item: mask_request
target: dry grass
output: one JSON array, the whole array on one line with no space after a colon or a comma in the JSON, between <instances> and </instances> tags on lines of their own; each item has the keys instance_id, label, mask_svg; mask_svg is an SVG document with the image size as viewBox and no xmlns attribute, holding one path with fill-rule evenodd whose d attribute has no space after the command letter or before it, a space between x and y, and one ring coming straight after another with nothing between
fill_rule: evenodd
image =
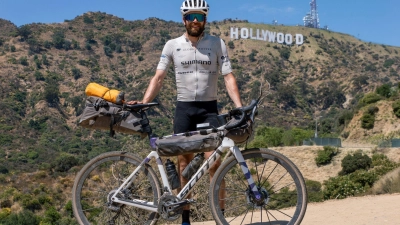
<instances>
[{"instance_id":1,"label":"dry grass","mask_svg":"<svg viewBox=\"0 0 400 225\"><path fill-rule=\"evenodd\" d=\"M377 195L381 194L385 194L400 193L400 167L399 167L390 172L384 176L378 181L375 183L371 189L369 194Z\"/></svg>"}]
</instances>

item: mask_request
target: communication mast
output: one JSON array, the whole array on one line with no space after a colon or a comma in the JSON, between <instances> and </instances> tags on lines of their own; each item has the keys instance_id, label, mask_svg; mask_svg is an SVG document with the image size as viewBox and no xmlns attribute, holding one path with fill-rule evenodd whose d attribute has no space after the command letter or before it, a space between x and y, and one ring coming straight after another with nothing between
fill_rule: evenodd
<instances>
[{"instance_id":1,"label":"communication mast","mask_svg":"<svg viewBox=\"0 0 400 225\"><path fill-rule=\"evenodd\" d=\"M317 9L317 5L316 0L311 0L310 4L311 8L311 10L308 14L307 12L306 16L303 18L304 26L309 27L316 28L320 28L319 19Z\"/></svg>"}]
</instances>

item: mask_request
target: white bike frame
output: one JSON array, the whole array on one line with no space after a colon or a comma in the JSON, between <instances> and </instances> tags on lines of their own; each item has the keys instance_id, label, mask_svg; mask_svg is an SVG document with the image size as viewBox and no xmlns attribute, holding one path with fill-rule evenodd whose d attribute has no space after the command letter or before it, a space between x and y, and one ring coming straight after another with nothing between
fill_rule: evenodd
<instances>
[{"instance_id":1,"label":"white bike frame","mask_svg":"<svg viewBox=\"0 0 400 225\"><path fill-rule=\"evenodd\" d=\"M239 148L235 146L233 141L225 136L222 143L213 153L202 165L177 195L176 197L180 200L185 199L190 193L193 189L197 183L204 175L208 173L208 169L220 158L223 153L229 149L238 161L251 189L256 197L260 197L260 195L253 179L242 155ZM113 195L111 199L114 202L131 206L154 212L158 212L158 202L149 202L138 199L124 200L117 197L118 193L130 186L136 177L136 173L146 164L152 159L150 158L155 158L157 162L158 168L160 172L161 177L164 190L168 190L171 195L172 191L168 181L166 173L160 157L156 151L152 151L141 163L123 183Z\"/></svg>"}]
</instances>

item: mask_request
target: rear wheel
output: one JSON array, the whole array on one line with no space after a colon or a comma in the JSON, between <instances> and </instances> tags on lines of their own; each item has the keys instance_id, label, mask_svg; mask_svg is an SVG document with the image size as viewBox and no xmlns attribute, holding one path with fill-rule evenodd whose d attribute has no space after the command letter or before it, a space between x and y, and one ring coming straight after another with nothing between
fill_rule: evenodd
<instances>
[{"instance_id":1,"label":"rear wheel","mask_svg":"<svg viewBox=\"0 0 400 225\"><path fill-rule=\"evenodd\" d=\"M112 224L119 225L156 224L159 214L134 207L129 206L112 202L111 197L125 180L137 167L141 161L135 156L129 153L117 151L119 152L110 152L102 154L89 161L76 176L74 185L72 191L72 201L74 214L78 222L83 225L92 224ZM126 199L139 199L148 202L154 202L156 205L161 194L160 183L155 173L150 166L145 165L138 173L130 188L119 194L120 197Z\"/></svg>"},{"instance_id":2,"label":"rear wheel","mask_svg":"<svg viewBox=\"0 0 400 225\"><path fill-rule=\"evenodd\" d=\"M307 205L307 193L305 183L301 173L295 165L286 157L279 153L269 149L257 149L244 150L242 154L248 167L249 172L256 184L258 191L261 195L261 199L257 199L253 194L242 171L241 167L234 156L232 156L225 160L214 175L210 188L210 207L214 218L217 224L266 224L295 225L300 224L305 214ZM225 191L225 195L220 193L221 189Z\"/></svg>"}]
</instances>

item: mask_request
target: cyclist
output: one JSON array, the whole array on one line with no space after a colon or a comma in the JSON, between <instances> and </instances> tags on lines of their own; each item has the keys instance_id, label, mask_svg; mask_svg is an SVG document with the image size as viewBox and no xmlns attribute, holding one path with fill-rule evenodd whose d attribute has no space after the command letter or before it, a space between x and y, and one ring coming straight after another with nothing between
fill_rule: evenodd
<instances>
[{"instance_id":1,"label":"cyclist","mask_svg":"<svg viewBox=\"0 0 400 225\"><path fill-rule=\"evenodd\" d=\"M149 85L145 93L142 103L147 103L152 101L160 91L170 62L174 62L177 90L177 104L174 119L174 133L180 133L196 130L196 124L203 123L208 123L215 128L219 126L217 118L218 111L217 106L217 82L219 73L223 76L228 94L237 108L242 106L238 88L235 77L233 75L225 43L222 39L205 34L204 31L209 10L209 4L204 0L185 0L180 8L186 32L181 36L166 43L163 49L156 72ZM180 175L185 168L195 155L187 154L178 156L178 166ZM182 224L186 225L190 224L189 215L190 209L187 205L183 210L182 219ZM209 171L211 179L221 162L219 160ZM180 176L181 184L182 187L188 182L184 177ZM207 152L204 157L208 158L212 152ZM127 104L133 104L138 103L135 101L131 101ZM220 209L224 208L223 201ZM223 197L226 193L220 193Z\"/></svg>"}]
</instances>

